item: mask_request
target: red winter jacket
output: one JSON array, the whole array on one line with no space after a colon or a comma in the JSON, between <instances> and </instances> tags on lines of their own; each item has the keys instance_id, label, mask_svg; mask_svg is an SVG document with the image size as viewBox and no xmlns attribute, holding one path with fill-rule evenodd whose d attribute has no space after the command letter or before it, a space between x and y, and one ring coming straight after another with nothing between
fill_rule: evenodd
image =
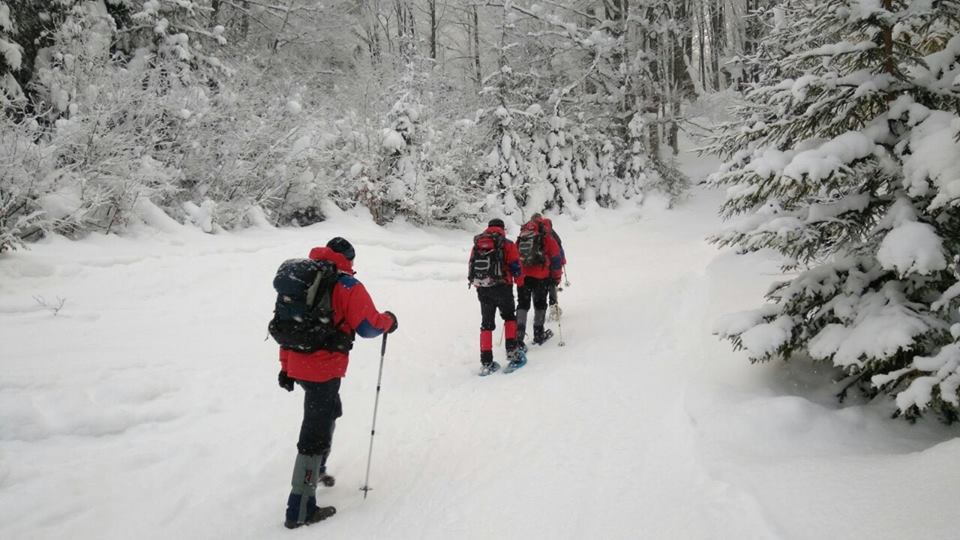
<instances>
[{"instance_id":1,"label":"red winter jacket","mask_svg":"<svg viewBox=\"0 0 960 540\"><path fill-rule=\"evenodd\" d=\"M497 234L504 238L504 254L506 267L504 270L506 283L512 285L516 279L519 279L521 275L521 265L519 257L519 253L515 244L506 237L505 229L498 227L489 227L483 231L486 234ZM471 250L468 266L468 271L473 262L475 245Z\"/></svg>"},{"instance_id":2,"label":"red winter jacket","mask_svg":"<svg viewBox=\"0 0 960 540\"><path fill-rule=\"evenodd\" d=\"M336 318L341 321L339 328L346 333L355 332L362 337L371 338L376 337L389 330L393 323L392 317L378 311L363 284L353 277L352 262L342 255L326 247L316 247L311 250L309 257L314 260L325 260L333 262L341 272L332 294L332 305ZM281 369L285 371L291 378L305 381L322 382L345 376L349 359L346 353L321 350L310 353L304 353L280 348L280 356Z\"/></svg>"},{"instance_id":3,"label":"red winter jacket","mask_svg":"<svg viewBox=\"0 0 960 540\"><path fill-rule=\"evenodd\" d=\"M533 220L524 225L524 229L536 226L543 228L543 246L545 261L541 265L535 266L523 266L522 269L523 278L532 277L530 278L543 279L549 278L555 281L561 280L563 262L560 247L550 232L550 228L544 223L542 218Z\"/></svg>"},{"instance_id":4,"label":"red winter jacket","mask_svg":"<svg viewBox=\"0 0 960 540\"><path fill-rule=\"evenodd\" d=\"M557 243L560 251L561 261L561 267L565 266L567 262L565 255L565 253L560 236L558 234L553 227L552 222L549 218L542 218L546 230L554 239Z\"/></svg>"}]
</instances>

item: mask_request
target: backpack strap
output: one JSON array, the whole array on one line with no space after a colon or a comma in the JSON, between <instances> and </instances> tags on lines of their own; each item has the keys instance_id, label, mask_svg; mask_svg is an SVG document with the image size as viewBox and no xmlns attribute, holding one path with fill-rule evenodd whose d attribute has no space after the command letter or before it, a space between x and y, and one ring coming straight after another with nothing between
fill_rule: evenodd
<instances>
[{"instance_id":1,"label":"backpack strap","mask_svg":"<svg viewBox=\"0 0 960 540\"><path fill-rule=\"evenodd\" d=\"M352 331L348 332L341 331L341 327L346 320L345 316L341 317L337 320L337 314L333 308L333 294L342 273L338 268L333 275L333 283L330 289L329 305L328 308L334 316L333 335L327 338L321 350L346 353L352 349L355 339L355 332ZM311 287L313 293L315 296L321 282L320 278L322 273L318 272L317 279ZM308 290L308 301L316 300L309 297L311 290Z\"/></svg>"}]
</instances>

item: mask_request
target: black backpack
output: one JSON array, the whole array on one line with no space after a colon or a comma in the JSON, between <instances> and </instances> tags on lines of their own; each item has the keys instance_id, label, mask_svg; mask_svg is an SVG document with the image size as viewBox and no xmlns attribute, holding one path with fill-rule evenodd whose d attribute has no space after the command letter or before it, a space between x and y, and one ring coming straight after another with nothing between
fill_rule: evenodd
<instances>
[{"instance_id":1,"label":"black backpack","mask_svg":"<svg viewBox=\"0 0 960 540\"><path fill-rule=\"evenodd\" d=\"M546 261L546 257L544 251L544 226L540 223L534 222L530 222L523 226L517 241L517 245L520 256L521 262L524 267L536 267L544 265Z\"/></svg>"},{"instance_id":2,"label":"black backpack","mask_svg":"<svg viewBox=\"0 0 960 540\"><path fill-rule=\"evenodd\" d=\"M353 335L339 331L332 305L332 294L340 273L333 262L307 259L290 259L281 264L274 279L273 286L277 293L274 315L268 326L269 333L282 348L302 352L313 352L319 350L346 352L352 348Z\"/></svg>"},{"instance_id":3,"label":"black backpack","mask_svg":"<svg viewBox=\"0 0 960 540\"><path fill-rule=\"evenodd\" d=\"M468 275L468 280L476 287L488 287L500 284L506 283L504 268L505 264L504 239L501 234L484 232L474 237L474 248L471 256Z\"/></svg>"}]
</instances>

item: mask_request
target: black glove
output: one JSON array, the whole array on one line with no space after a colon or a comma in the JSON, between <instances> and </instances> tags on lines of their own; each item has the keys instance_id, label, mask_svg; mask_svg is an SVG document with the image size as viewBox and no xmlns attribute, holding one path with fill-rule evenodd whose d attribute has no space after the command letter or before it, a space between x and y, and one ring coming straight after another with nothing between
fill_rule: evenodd
<instances>
[{"instance_id":1,"label":"black glove","mask_svg":"<svg viewBox=\"0 0 960 540\"><path fill-rule=\"evenodd\" d=\"M388 315L392 319L393 323L387 331L388 334L396 331L398 327L398 323L396 315L389 311L385 311L384 314Z\"/></svg>"},{"instance_id":2,"label":"black glove","mask_svg":"<svg viewBox=\"0 0 960 540\"><path fill-rule=\"evenodd\" d=\"M289 392L294 390L294 379L290 378L286 372L286 371L281 370L278 375L278 382L280 387L285 389Z\"/></svg>"}]
</instances>

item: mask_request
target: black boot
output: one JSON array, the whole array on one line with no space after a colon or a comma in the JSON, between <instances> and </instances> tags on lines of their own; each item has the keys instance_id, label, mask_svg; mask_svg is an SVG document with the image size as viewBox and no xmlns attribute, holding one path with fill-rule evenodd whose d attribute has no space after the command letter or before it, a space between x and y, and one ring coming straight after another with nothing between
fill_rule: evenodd
<instances>
[{"instance_id":1,"label":"black boot","mask_svg":"<svg viewBox=\"0 0 960 540\"><path fill-rule=\"evenodd\" d=\"M528 310L524 309L518 309L516 313L517 328L516 333L516 337L517 347L521 350L525 352L527 351L527 347L525 343L525 331L526 327Z\"/></svg>"},{"instance_id":2,"label":"black boot","mask_svg":"<svg viewBox=\"0 0 960 540\"><path fill-rule=\"evenodd\" d=\"M553 334L551 330L547 329L546 330L541 326L539 327L534 327L534 344L541 345L549 339Z\"/></svg>"},{"instance_id":3,"label":"black boot","mask_svg":"<svg viewBox=\"0 0 960 540\"><path fill-rule=\"evenodd\" d=\"M332 506L324 507L317 507L315 504L312 509L309 510L306 517L303 522L291 521L289 520L285 521L284 526L289 529L294 529L301 526L314 524L336 514L336 508Z\"/></svg>"}]
</instances>

